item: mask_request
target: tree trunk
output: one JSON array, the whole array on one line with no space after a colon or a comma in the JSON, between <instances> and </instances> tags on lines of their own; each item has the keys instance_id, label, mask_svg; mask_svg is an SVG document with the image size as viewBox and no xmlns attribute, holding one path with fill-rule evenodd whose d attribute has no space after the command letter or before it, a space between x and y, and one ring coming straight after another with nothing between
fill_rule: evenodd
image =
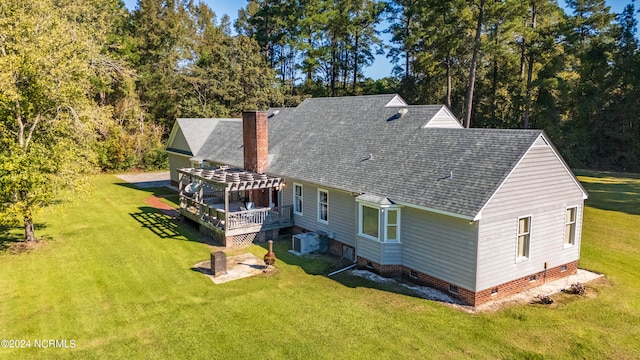
<instances>
[{"instance_id":1,"label":"tree trunk","mask_svg":"<svg viewBox=\"0 0 640 360\"><path fill-rule=\"evenodd\" d=\"M451 58L450 53L448 53L446 59L446 87L445 104L450 110L451 108L451 104L452 84L451 63Z\"/></svg>"},{"instance_id":2,"label":"tree trunk","mask_svg":"<svg viewBox=\"0 0 640 360\"><path fill-rule=\"evenodd\" d=\"M106 95L105 91L100 91L99 94L99 104L100 106L104 106L106 103Z\"/></svg>"},{"instance_id":3,"label":"tree trunk","mask_svg":"<svg viewBox=\"0 0 640 360\"><path fill-rule=\"evenodd\" d=\"M354 60L353 75L353 85L352 94L356 96L357 90L358 66L358 62L359 40L359 35L357 31L356 32L355 36L354 53L354 57L353 62Z\"/></svg>"},{"instance_id":4,"label":"tree trunk","mask_svg":"<svg viewBox=\"0 0 640 360\"><path fill-rule=\"evenodd\" d=\"M493 121L495 121L497 112L497 98L498 76L499 72L498 71L498 60L495 54L493 60L492 82L492 86L491 115ZM499 26L497 23L495 26L495 35L494 44L498 49L499 43Z\"/></svg>"},{"instance_id":5,"label":"tree trunk","mask_svg":"<svg viewBox=\"0 0 640 360\"><path fill-rule=\"evenodd\" d=\"M465 128L469 128L471 119L474 89L480 43L480 39L482 28L482 23L484 15L484 8L485 0L480 0L478 19L474 43L473 53L470 67L469 80L466 99L465 100L465 115L463 124Z\"/></svg>"},{"instance_id":6,"label":"tree trunk","mask_svg":"<svg viewBox=\"0 0 640 360\"><path fill-rule=\"evenodd\" d=\"M523 121L523 128L528 130L529 126L530 113L531 101L531 92L532 76L534 59L534 55L532 51L530 51L528 62L528 68L526 89L525 100L526 102L525 107L525 111ZM535 4L532 4L532 29L536 29L536 18L537 8Z\"/></svg>"},{"instance_id":7,"label":"tree trunk","mask_svg":"<svg viewBox=\"0 0 640 360\"><path fill-rule=\"evenodd\" d=\"M410 50L411 45L408 46L410 47L405 49L406 54L405 59L405 79L408 79L411 74L410 68L411 48ZM411 35L411 21L410 14L407 14L407 16L405 28L405 43L407 38Z\"/></svg>"},{"instance_id":8,"label":"tree trunk","mask_svg":"<svg viewBox=\"0 0 640 360\"><path fill-rule=\"evenodd\" d=\"M336 59L337 43L336 35L334 33L332 36L331 65L330 68L331 75L330 73L330 91L331 97L336 97L336 89L335 85L336 81L337 73Z\"/></svg>"},{"instance_id":9,"label":"tree trunk","mask_svg":"<svg viewBox=\"0 0 640 360\"><path fill-rule=\"evenodd\" d=\"M25 241L28 242L35 242L36 240L34 231L34 227L33 220L29 217L25 216L24 221L25 237Z\"/></svg>"}]
</instances>

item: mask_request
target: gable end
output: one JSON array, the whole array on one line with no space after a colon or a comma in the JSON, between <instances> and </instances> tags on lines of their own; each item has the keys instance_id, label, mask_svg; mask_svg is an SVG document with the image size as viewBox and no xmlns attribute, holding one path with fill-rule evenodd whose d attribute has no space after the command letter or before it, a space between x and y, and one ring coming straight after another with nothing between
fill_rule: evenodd
<instances>
[{"instance_id":1,"label":"gable end","mask_svg":"<svg viewBox=\"0 0 640 360\"><path fill-rule=\"evenodd\" d=\"M478 212L474 218L476 221L481 219L483 213L489 204L491 204L496 196L510 180L515 172L520 169L523 162L531 154L533 150L539 151L544 149L548 149L561 167L564 174L569 176L569 178L582 194L583 200L587 198L587 193L577 179L566 163L560 156L549 140L541 133L522 156L511 170L508 175L504 178L500 184Z\"/></svg>"},{"instance_id":2,"label":"gable end","mask_svg":"<svg viewBox=\"0 0 640 360\"><path fill-rule=\"evenodd\" d=\"M450 111L446 106L442 106L440 110L430 119L427 122L422 128L462 128L461 124L458 120Z\"/></svg>"}]
</instances>

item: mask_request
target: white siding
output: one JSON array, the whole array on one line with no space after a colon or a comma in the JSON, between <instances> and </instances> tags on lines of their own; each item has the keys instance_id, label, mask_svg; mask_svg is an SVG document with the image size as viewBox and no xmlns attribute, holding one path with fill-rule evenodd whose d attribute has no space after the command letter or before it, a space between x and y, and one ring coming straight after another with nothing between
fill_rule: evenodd
<instances>
[{"instance_id":1,"label":"white siding","mask_svg":"<svg viewBox=\"0 0 640 360\"><path fill-rule=\"evenodd\" d=\"M402 264L402 243L385 243L365 238L358 236L357 238L356 255L378 263L382 265L398 265Z\"/></svg>"},{"instance_id":2,"label":"white siding","mask_svg":"<svg viewBox=\"0 0 640 360\"><path fill-rule=\"evenodd\" d=\"M180 168L188 168L192 167L190 160L191 156L185 155L180 155L172 153L168 153L168 157L170 166L170 179L175 182L179 181L177 169Z\"/></svg>"},{"instance_id":3,"label":"white siding","mask_svg":"<svg viewBox=\"0 0 640 360\"><path fill-rule=\"evenodd\" d=\"M381 257L380 264L385 265L398 265L402 264L402 244L395 242L385 243L381 244Z\"/></svg>"},{"instance_id":4,"label":"white siding","mask_svg":"<svg viewBox=\"0 0 640 360\"><path fill-rule=\"evenodd\" d=\"M475 287L477 224L478 223L408 207L403 207L402 212L401 223L402 261L403 265L437 278L473 291Z\"/></svg>"},{"instance_id":5,"label":"white siding","mask_svg":"<svg viewBox=\"0 0 640 360\"><path fill-rule=\"evenodd\" d=\"M583 193L550 147L538 142L537 146L533 146L482 211L482 216L479 222L479 235L477 292L539 271L544 271L545 261L549 269L579 259L583 202ZM518 217L531 216L531 229L529 258L521 261L516 261L517 231ZM565 222L564 224L566 207L578 206L575 246L564 247Z\"/></svg>"},{"instance_id":6,"label":"white siding","mask_svg":"<svg viewBox=\"0 0 640 360\"><path fill-rule=\"evenodd\" d=\"M424 125L424 128L462 128L461 123L443 106L441 110L431 119Z\"/></svg>"},{"instance_id":7,"label":"white siding","mask_svg":"<svg viewBox=\"0 0 640 360\"><path fill-rule=\"evenodd\" d=\"M181 129L178 128L175 136L171 144L168 145L168 148L178 149L180 150L187 151L191 152L192 151L188 144L184 135ZM193 154L194 157L197 154Z\"/></svg>"},{"instance_id":8,"label":"white siding","mask_svg":"<svg viewBox=\"0 0 640 360\"><path fill-rule=\"evenodd\" d=\"M424 125L424 128L462 128L461 123L454 117L443 107L433 118Z\"/></svg>"},{"instance_id":9,"label":"white siding","mask_svg":"<svg viewBox=\"0 0 640 360\"><path fill-rule=\"evenodd\" d=\"M291 180L286 180L287 186L283 192L283 201L284 205L293 205L293 182L303 185L303 216L294 214L294 224L311 231L316 231L321 230L334 235L334 239L351 246L355 246L355 237L357 232L356 215L357 208L355 199L350 193L329 188L323 187L319 187L329 192L328 224L318 223L318 197L317 192L318 186L308 183Z\"/></svg>"},{"instance_id":10,"label":"white siding","mask_svg":"<svg viewBox=\"0 0 640 360\"><path fill-rule=\"evenodd\" d=\"M365 258L378 263L382 263L381 246L380 242L358 236L357 239L356 256Z\"/></svg>"}]
</instances>

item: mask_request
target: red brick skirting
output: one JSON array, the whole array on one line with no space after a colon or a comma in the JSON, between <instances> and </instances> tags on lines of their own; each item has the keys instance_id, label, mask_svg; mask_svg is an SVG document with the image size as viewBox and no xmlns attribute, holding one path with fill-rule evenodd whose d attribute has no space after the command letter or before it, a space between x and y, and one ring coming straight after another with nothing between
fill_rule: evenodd
<instances>
[{"instance_id":1,"label":"red brick skirting","mask_svg":"<svg viewBox=\"0 0 640 360\"><path fill-rule=\"evenodd\" d=\"M358 257L357 262L359 269L366 269L385 277L397 278L401 277L415 283L435 288L448 293L473 306L477 306L487 302L512 295L535 287L550 281L565 277L577 273L577 261L572 262L535 273L477 292L466 289L421 272L412 269L402 265L381 265L362 257Z\"/></svg>"},{"instance_id":2,"label":"red brick skirting","mask_svg":"<svg viewBox=\"0 0 640 360\"><path fill-rule=\"evenodd\" d=\"M576 273L578 268L578 261L574 261L563 265L547 269L547 270L531 274L491 288L480 291L475 293L473 298L475 306L497 299L512 295L519 292L536 287L550 281L556 280Z\"/></svg>"},{"instance_id":3,"label":"red brick skirting","mask_svg":"<svg viewBox=\"0 0 640 360\"><path fill-rule=\"evenodd\" d=\"M381 265L377 263L362 257L357 257L357 265L358 269L365 269L373 272L385 277L396 278L402 277L403 271L404 266L400 265Z\"/></svg>"}]
</instances>

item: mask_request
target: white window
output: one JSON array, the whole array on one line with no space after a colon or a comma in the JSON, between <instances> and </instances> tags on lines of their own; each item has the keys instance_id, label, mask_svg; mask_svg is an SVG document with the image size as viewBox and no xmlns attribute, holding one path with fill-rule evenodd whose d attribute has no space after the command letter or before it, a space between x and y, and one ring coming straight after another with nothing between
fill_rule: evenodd
<instances>
[{"instance_id":1,"label":"white window","mask_svg":"<svg viewBox=\"0 0 640 360\"><path fill-rule=\"evenodd\" d=\"M360 235L366 236L378 240L379 238L379 209L369 206L361 204L360 207L360 224L359 229Z\"/></svg>"},{"instance_id":2,"label":"white window","mask_svg":"<svg viewBox=\"0 0 640 360\"><path fill-rule=\"evenodd\" d=\"M383 242L400 242L400 209L384 207L380 208L375 205L366 205L360 202L359 207L359 234L360 236ZM380 216L382 211L384 221L381 235Z\"/></svg>"},{"instance_id":3,"label":"white window","mask_svg":"<svg viewBox=\"0 0 640 360\"><path fill-rule=\"evenodd\" d=\"M303 186L299 184L294 183L293 190L294 193L293 196L294 214L301 215L303 215Z\"/></svg>"},{"instance_id":4,"label":"white window","mask_svg":"<svg viewBox=\"0 0 640 360\"><path fill-rule=\"evenodd\" d=\"M570 246L575 244L576 230L576 217L577 209L576 207L566 208L565 223L565 238L564 240L565 246Z\"/></svg>"},{"instance_id":5,"label":"white window","mask_svg":"<svg viewBox=\"0 0 640 360\"><path fill-rule=\"evenodd\" d=\"M329 207L328 196L328 191L320 189L318 189L318 221L325 224L328 224L328 211Z\"/></svg>"},{"instance_id":6,"label":"white window","mask_svg":"<svg viewBox=\"0 0 640 360\"><path fill-rule=\"evenodd\" d=\"M531 222L531 216L527 217L523 217L518 219L518 225L517 248L517 259L524 259L529 257L530 238Z\"/></svg>"},{"instance_id":7,"label":"white window","mask_svg":"<svg viewBox=\"0 0 640 360\"><path fill-rule=\"evenodd\" d=\"M400 210L398 209L392 209L390 208L386 210L386 241L391 242L398 242L399 238Z\"/></svg>"}]
</instances>

